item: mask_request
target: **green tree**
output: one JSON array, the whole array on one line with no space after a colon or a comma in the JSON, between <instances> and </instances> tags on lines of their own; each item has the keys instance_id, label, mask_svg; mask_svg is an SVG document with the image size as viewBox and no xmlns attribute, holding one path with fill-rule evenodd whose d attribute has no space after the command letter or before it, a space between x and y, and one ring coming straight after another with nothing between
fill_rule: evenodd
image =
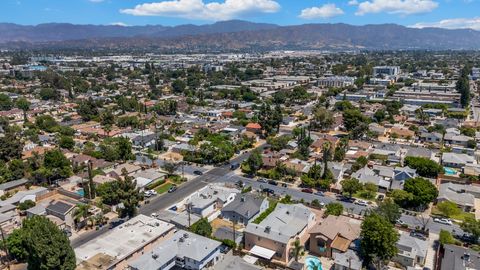
<instances>
[{"instance_id":1,"label":"green tree","mask_svg":"<svg viewBox=\"0 0 480 270\"><path fill-rule=\"evenodd\" d=\"M438 174L443 172L443 166L432 160L426 158L410 156L405 158L404 163L405 161L405 166L408 166L414 169L416 169L418 174L423 177L434 178L436 178Z\"/></svg>"},{"instance_id":2,"label":"green tree","mask_svg":"<svg viewBox=\"0 0 480 270\"><path fill-rule=\"evenodd\" d=\"M433 201L438 195L438 191L434 184L433 185L430 181L420 177L415 178L411 178L406 180L404 184L404 190L412 194L413 198L411 202L413 207L424 206Z\"/></svg>"},{"instance_id":3,"label":"green tree","mask_svg":"<svg viewBox=\"0 0 480 270\"><path fill-rule=\"evenodd\" d=\"M75 254L66 235L52 222L43 216L33 216L33 217L25 219L21 228L15 230L7 239L7 246L12 252L11 253L14 258L22 262L27 262L29 270L45 270L49 269L72 270L76 268L76 263Z\"/></svg>"},{"instance_id":4,"label":"green tree","mask_svg":"<svg viewBox=\"0 0 480 270\"><path fill-rule=\"evenodd\" d=\"M178 93L177 94L185 92L186 87L186 83L183 80L177 79L174 81L173 81L171 85L174 93Z\"/></svg>"},{"instance_id":5,"label":"green tree","mask_svg":"<svg viewBox=\"0 0 480 270\"><path fill-rule=\"evenodd\" d=\"M340 216L343 212L344 208L342 204L337 202L332 202L326 205L326 209L325 214L328 215Z\"/></svg>"},{"instance_id":6,"label":"green tree","mask_svg":"<svg viewBox=\"0 0 480 270\"><path fill-rule=\"evenodd\" d=\"M178 165L174 163L169 162L165 162L162 166L162 169L164 170L168 173L168 177L169 176L175 175L174 174L178 167Z\"/></svg>"},{"instance_id":7,"label":"green tree","mask_svg":"<svg viewBox=\"0 0 480 270\"><path fill-rule=\"evenodd\" d=\"M444 201L437 204L437 208L441 213L447 217L451 217L455 215L457 215L461 213L461 211L458 207L454 202L446 201Z\"/></svg>"},{"instance_id":8,"label":"green tree","mask_svg":"<svg viewBox=\"0 0 480 270\"><path fill-rule=\"evenodd\" d=\"M456 242L455 238L452 235L449 231L441 229L440 233L439 234L439 241L441 245L451 244L455 244Z\"/></svg>"},{"instance_id":9,"label":"green tree","mask_svg":"<svg viewBox=\"0 0 480 270\"><path fill-rule=\"evenodd\" d=\"M352 172L355 172L362 168L366 166L368 162L368 159L366 157L362 156L361 156L357 158L355 162L352 166L351 168Z\"/></svg>"},{"instance_id":10,"label":"green tree","mask_svg":"<svg viewBox=\"0 0 480 270\"><path fill-rule=\"evenodd\" d=\"M383 202L381 202L375 210L378 214L388 220L390 223L395 224L397 221L401 216L400 208L392 199L388 198Z\"/></svg>"},{"instance_id":11,"label":"green tree","mask_svg":"<svg viewBox=\"0 0 480 270\"><path fill-rule=\"evenodd\" d=\"M480 237L480 220L476 220L475 218L471 217L466 217L461 225L462 230L469 233L473 235L473 237L475 240L475 242L477 242L479 237Z\"/></svg>"},{"instance_id":12,"label":"green tree","mask_svg":"<svg viewBox=\"0 0 480 270\"><path fill-rule=\"evenodd\" d=\"M0 160L7 162L11 160L12 159L17 159L21 158L22 148L23 150L23 144L18 136L12 132L8 132L4 136L0 137Z\"/></svg>"},{"instance_id":13,"label":"green tree","mask_svg":"<svg viewBox=\"0 0 480 270\"><path fill-rule=\"evenodd\" d=\"M27 113L30 108L31 104L26 98L22 97L16 101L16 106L23 111L24 122L27 122Z\"/></svg>"},{"instance_id":14,"label":"green tree","mask_svg":"<svg viewBox=\"0 0 480 270\"><path fill-rule=\"evenodd\" d=\"M361 190L362 190L363 186L359 181L360 180L353 178L351 178L349 179L344 180L341 182L342 186L342 191L348 193L350 198L351 198L353 194Z\"/></svg>"},{"instance_id":15,"label":"green tree","mask_svg":"<svg viewBox=\"0 0 480 270\"><path fill-rule=\"evenodd\" d=\"M313 115L311 123L311 127L314 129L326 130L332 126L334 122L333 113L330 111L321 106L317 105L313 113Z\"/></svg>"},{"instance_id":16,"label":"green tree","mask_svg":"<svg viewBox=\"0 0 480 270\"><path fill-rule=\"evenodd\" d=\"M408 207L413 199L413 195L412 194L408 192L403 190L396 189L392 191L390 196L392 197L395 203L402 207Z\"/></svg>"},{"instance_id":17,"label":"green tree","mask_svg":"<svg viewBox=\"0 0 480 270\"><path fill-rule=\"evenodd\" d=\"M249 167L250 171L253 175L256 175L257 171L263 166L263 162L261 154L259 150L258 149L254 149L246 161L246 163Z\"/></svg>"},{"instance_id":18,"label":"green tree","mask_svg":"<svg viewBox=\"0 0 480 270\"><path fill-rule=\"evenodd\" d=\"M59 146L66 149L73 150L73 149L75 145L75 141L74 141L73 137L69 136L65 136L61 135L59 141Z\"/></svg>"},{"instance_id":19,"label":"green tree","mask_svg":"<svg viewBox=\"0 0 480 270\"><path fill-rule=\"evenodd\" d=\"M12 109L13 105L13 103L11 99L8 95L1 93L0 94L0 111L6 111Z\"/></svg>"},{"instance_id":20,"label":"green tree","mask_svg":"<svg viewBox=\"0 0 480 270\"><path fill-rule=\"evenodd\" d=\"M141 195L138 188L136 186L137 184L133 177L129 176L124 172L123 175L124 180L119 180L119 189L117 190L120 201L123 205L123 207L120 211L120 217L127 217L131 218L135 216L138 206L142 196Z\"/></svg>"},{"instance_id":21,"label":"green tree","mask_svg":"<svg viewBox=\"0 0 480 270\"><path fill-rule=\"evenodd\" d=\"M345 128L349 131L353 130L358 127L361 123L367 123L369 122L367 117L362 114L360 110L356 109L348 109L343 112L343 119Z\"/></svg>"},{"instance_id":22,"label":"green tree","mask_svg":"<svg viewBox=\"0 0 480 270\"><path fill-rule=\"evenodd\" d=\"M190 229L192 232L202 236L209 237L211 236L212 232L212 227L206 218L202 218L193 224L192 225Z\"/></svg>"},{"instance_id":23,"label":"green tree","mask_svg":"<svg viewBox=\"0 0 480 270\"><path fill-rule=\"evenodd\" d=\"M300 238L296 238L294 242L291 245L290 252L292 257L293 255L295 262L297 262L299 257L304 251L304 247L301 243L299 239Z\"/></svg>"},{"instance_id":24,"label":"green tree","mask_svg":"<svg viewBox=\"0 0 480 270\"><path fill-rule=\"evenodd\" d=\"M396 244L399 239L399 235L392 224L385 218L375 213L372 213L366 217L361 226L360 242L361 252L366 263L373 263L376 265L376 269L383 269L382 266L384 262L389 260L397 254L397 248Z\"/></svg>"}]
</instances>

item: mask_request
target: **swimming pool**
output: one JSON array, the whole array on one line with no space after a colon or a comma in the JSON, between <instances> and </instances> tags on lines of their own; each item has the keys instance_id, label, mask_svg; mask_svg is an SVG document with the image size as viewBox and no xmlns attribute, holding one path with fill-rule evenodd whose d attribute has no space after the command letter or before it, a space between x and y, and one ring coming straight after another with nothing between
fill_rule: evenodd
<instances>
[{"instance_id":1,"label":"swimming pool","mask_svg":"<svg viewBox=\"0 0 480 270\"><path fill-rule=\"evenodd\" d=\"M307 256L305 260L305 265L307 270L322 270L322 265L319 259L319 258L312 256Z\"/></svg>"},{"instance_id":2,"label":"swimming pool","mask_svg":"<svg viewBox=\"0 0 480 270\"><path fill-rule=\"evenodd\" d=\"M83 197L85 196L85 193L83 188L79 189L78 189L76 193Z\"/></svg>"},{"instance_id":3,"label":"swimming pool","mask_svg":"<svg viewBox=\"0 0 480 270\"><path fill-rule=\"evenodd\" d=\"M447 167L444 167L444 171L446 175L456 175L457 173L457 171L455 169Z\"/></svg>"}]
</instances>

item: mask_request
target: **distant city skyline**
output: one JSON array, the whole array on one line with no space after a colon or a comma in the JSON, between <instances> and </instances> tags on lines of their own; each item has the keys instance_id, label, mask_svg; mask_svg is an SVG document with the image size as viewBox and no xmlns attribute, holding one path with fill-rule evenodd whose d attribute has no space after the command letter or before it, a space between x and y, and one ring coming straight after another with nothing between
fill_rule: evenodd
<instances>
[{"instance_id":1,"label":"distant city skyline","mask_svg":"<svg viewBox=\"0 0 480 270\"><path fill-rule=\"evenodd\" d=\"M114 24L127 26L153 24L158 25L202 24L235 19L283 25L291 25L311 23L344 23L356 25L391 23L414 27L469 28L480 30L480 0L350 0L330 1L308 0L171 0L165 1L155 0L3 0L0 4L0 22L30 25L54 22L80 24L98 24L107 25Z\"/></svg>"}]
</instances>

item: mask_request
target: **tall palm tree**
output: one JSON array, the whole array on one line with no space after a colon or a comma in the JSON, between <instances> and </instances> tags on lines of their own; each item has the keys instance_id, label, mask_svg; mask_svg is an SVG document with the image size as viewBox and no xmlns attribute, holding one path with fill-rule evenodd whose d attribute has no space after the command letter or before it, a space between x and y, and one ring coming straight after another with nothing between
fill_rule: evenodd
<instances>
[{"instance_id":1,"label":"tall palm tree","mask_svg":"<svg viewBox=\"0 0 480 270\"><path fill-rule=\"evenodd\" d=\"M294 258L295 261L298 261L298 257L303 253L304 249L304 248L300 242L299 238L296 238L294 242L292 244L292 248L290 250L291 253Z\"/></svg>"},{"instance_id":2,"label":"tall palm tree","mask_svg":"<svg viewBox=\"0 0 480 270\"><path fill-rule=\"evenodd\" d=\"M329 141L325 141L322 146L323 158L323 162L324 164L323 169L323 174L322 178L324 178L325 179L327 175L328 165L328 160L330 159L331 155L331 144Z\"/></svg>"}]
</instances>

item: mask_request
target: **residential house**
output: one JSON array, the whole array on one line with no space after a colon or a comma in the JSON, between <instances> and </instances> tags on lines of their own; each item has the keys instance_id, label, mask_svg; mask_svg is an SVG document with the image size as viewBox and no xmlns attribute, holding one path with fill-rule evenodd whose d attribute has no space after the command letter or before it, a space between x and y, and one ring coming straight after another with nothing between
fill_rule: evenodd
<instances>
[{"instance_id":1,"label":"residential house","mask_svg":"<svg viewBox=\"0 0 480 270\"><path fill-rule=\"evenodd\" d=\"M399 189L403 190L403 186L406 180L417 177L416 169L413 169L407 166L405 167L395 167L394 170L394 175L392 180L391 183L390 189Z\"/></svg>"},{"instance_id":2,"label":"residential house","mask_svg":"<svg viewBox=\"0 0 480 270\"><path fill-rule=\"evenodd\" d=\"M227 205L232 202L240 191L238 189L217 185L211 184L191 195L187 200L190 205L191 212L200 216L201 217L208 217L209 219L213 219L220 215L220 210Z\"/></svg>"},{"instance_id":3,"label":"residential house","mask_svg":"<svg viewBox=\"0 0 480 270\"><path fill-rule=\"evenodd\" d=\"M473 141L476 139L475 138L467 136L454 133L450 132L451 133L446 133L444 137L444 142L449 145L458 145L462 146L467 147L469 143L469 141Z\"/></svg>"},{"instance_id":4,"label":"residential house","mask_svg":"<svg viewBox=\"0 0 480 270\"><path fill-rule=\"evenodd\" d=\"M261 196L256 195L249 193L245 194L241 194L235 197L233 201L224 207L223 207L221 211L222 217L236 223L247 225L249 221L253 220L257 216L268 208L269 204L268 200Z\"/></svg>"},{"instance_id":5,"label":"residential house","mask_svg":"<svg viewBox=\"0 0 480 270\"><path fill-rule=\"evenodd\" d=\"M443 139L443 135L441 133L437 132L422 132L419 137L421 141L429 143L441 143Z\"/></svg>"},{"instance_id":6,"label":"residential house","mask_svg":"<svg viewBox=\"0 0 480 270\"><path fill-rule=\"evenodd\" d=\"M245 128L246 128L247 131L257 134L261 134L262 130L262 126L260 124L256 123L248 123Z\"/></svg>"},{"instance_id":7,"label":"residential house","mask_svg":"<svg viewBox=\"0 0 480 270\"><path fill-rule=\"evenodd\" d=\"M310 233L309 249L311 253L329 258L333 258L335 253L343 253L348 251L355 240L359 238L361 229L361 220L351 218L344 216L340 216L328 215L321 223L314 226Z\"/></svg>"},{"instance_id":8,"label":"residential house","mask_svg":"<svg viewBox=\"0 0 480 270\"><path fill-rule=\"evenodd\" d=\"M480 269L480 253L472 249L450 244L447 244L442 247L444 248L442 253L440 253L440 257L437 263L440 266L436 269L443 270L467 270Z\"/></svg>"},{"instance_id":9,"label":"residential house","mask_svg":"<svg viewBox=\"0 0 480 270\"><path fill-rule=\"evenodd\" d=\"M46 214L54 216L60 219L65 222L66 226L72 228L74 227L74 223L73 210L74 210L76 206L74 204L68 203L64 201L53 201L52 203L48 205L45 209Z\"/></svg>"},{"instance_id":10,"label":"residential house","mask_svg":"<svg viewBox=\"0 0 480 270\"><path fill-rule=\"evenodd\" d=\"M0 196L3 195L8 192L12 192L24 189L25 185L30 181L27 179L23 178L21 179L15 180L0 184Z\"/></svg>"},{"instance_id":11,"label":"residential house","mask_svg":"<svg viewBox=\"0 0 480 270\"><path fill-rule=\"evenodd\" d=\"M400 237L396 245L398 250L397 255L391 260L398 263L405 267L412 267L418 265L424 266L429 244L428 240L423 240L416 237L410 236L407 232L399 231Z\"/></svg>"},{"instance_id":12,"label":"residential house","mask_svg":"<svg viewBox=\"0 0 480 270\"><path fill-rule=\"evenodd\" d=\"M447 152L448 153L443 153L442 158L442 165L446 167L461 168L468 164L475 164L477 163L474 157L470 156L471 155L455 153Z\"/></svg>"},{"instance_id":13,"label":"residential house","mask_svg":"<svg viewBox=\"0 0 480 270\"><path fill-rule=\"evenodd\" d=\"M391 177L393 177L393 169L389 180L387 173L389 171L386 169L381 170L377 168L379 170L372 170L374 169L367 167L369 166L364 166L366 167L360 169L352 174L351 177L359 180L360 183L364 184L368 183L372 183L376 185L377 186L379 190L378 191L384 193L389 190L389 189L391 185ZM378 174L381 172L383 175Z\"/></svg>"},{"instance_id":14,"label":"residential house","mask_svg":"<svg viewBox=\"0 0 480 270\"><path fill-rule=\"evenodd\" d=\"M245 237L245 248L253 255L269 260L274 259L287 264L292 258L290 251L292 244L297 238L303 246L307 241L309 237L309 232L316 222L316 214L311 210L302 204L284 204L278 203L274 211L258 224L249 223L244 231Z\"/></svg>"},{"instance_id":15,"label":"residential house","mask_svg":"<svg viewBox=\"0 0 480 270\"><path fill-rule=\"evenodd\" d=\"M214 266L220 257L220 250L221 242L216 241L184 230L178 230L171 238L158 245L154 246L152 250L133 260L129 264L129 269L134 270L167 270L176 267L183 269L187 269L198 270Z\"/></svg>"},{"instance_id":16,"label":"residential house","mask_svg":"<svg viewBox=\"0 0 480 270\"><path fill-rule=\"evenodd\" d=\"M159 171L153 168L152 168L144 170L140 170L136 172L132 175L136 181L138 189L142 189L146 186L157 181L162 180L165 178L166 174Z\"/></svg>"},{"instance_id":17,"label":"residential house","mask_svg":"<svg viewBox=\"0 0 480 270\"><path fill-rule=\"evenodd\" d=\"M354 250L350 249L349 248L346 252L342 253L335 253L334 256L334 265L333 270L361 270L362 268L363 261Z\"/></svg>"},{"instance_id":18,"label":"residential house","mask_svg":"<svg viewBox=\"0 0 480 270\"><path fill-rule=\"evenodd\" d=\"M437 203L445 201L449 201L455 203L458 207L464 211L469 212L473 210L475 206L475 197L480 198L480 189L478 186L457 184L453 183L445 183L440 185L439 190L439 194L437 198Z\"/></svg>"}]
</instances>

